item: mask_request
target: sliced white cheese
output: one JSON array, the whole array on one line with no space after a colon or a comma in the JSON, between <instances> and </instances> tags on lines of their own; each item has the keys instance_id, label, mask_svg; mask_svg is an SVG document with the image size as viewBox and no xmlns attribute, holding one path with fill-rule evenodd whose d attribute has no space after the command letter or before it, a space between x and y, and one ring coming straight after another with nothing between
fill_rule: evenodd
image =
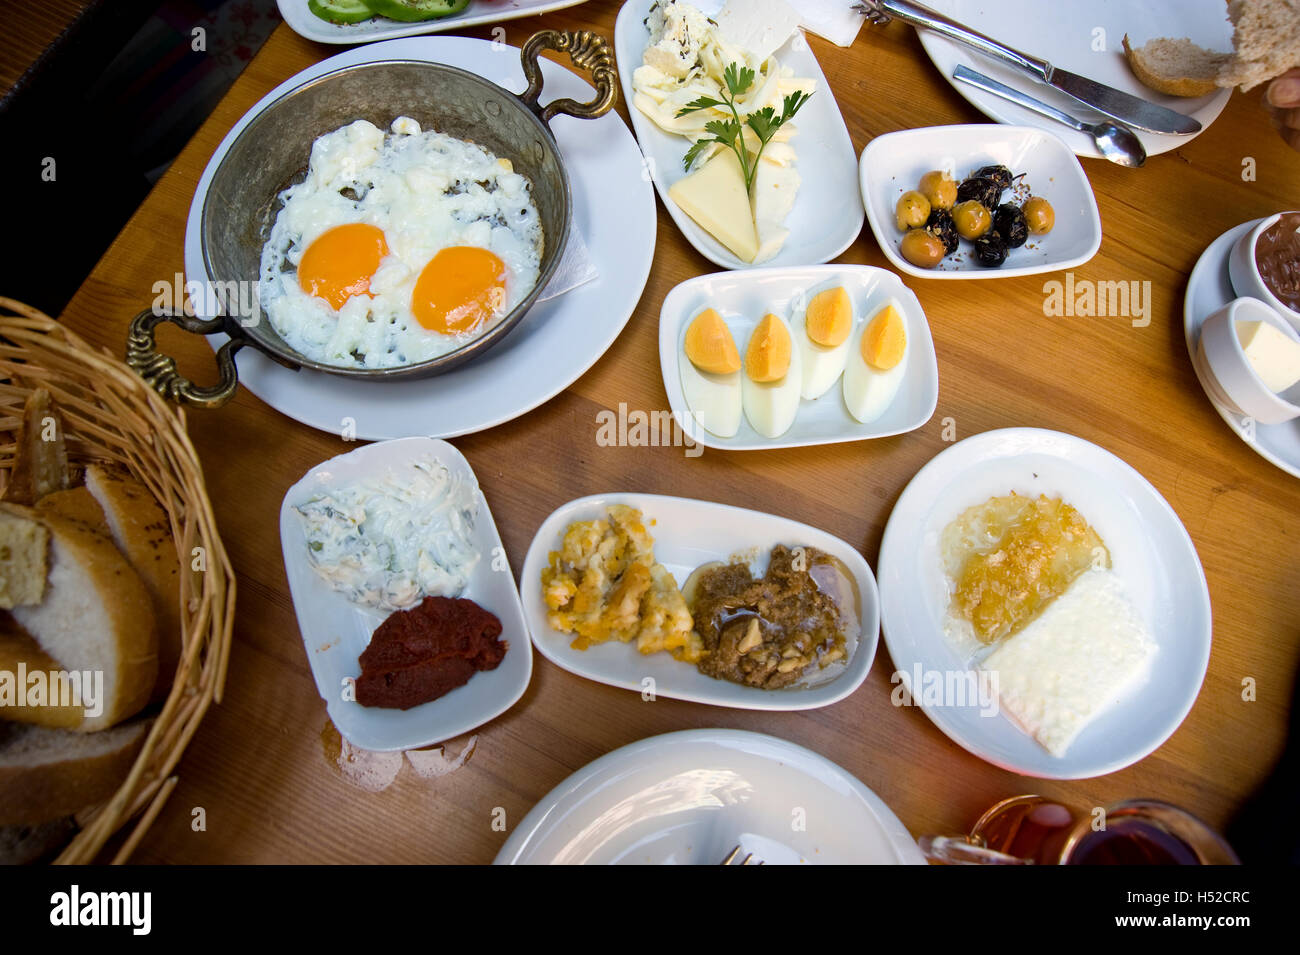
<instances>
[{"instance_id":1,"label":"sliced white cheese","mask_svg":"<svg viewBox=\"0 0 1300 955\"><path fill-rule=\"evenodd\" d=\"M753 53L760 62L767 59L789 39L801 25L802 17L784 0L730 0L717 16L718 32L725 42Z\"/></svg>"},{"instance_id":2,"label":"sliced white cheese","mask_svg":"<svg viewBox=\"0 0 1300 955\"><path fill-rule=\"evenodd\" d=\"M1143 678L1157 649L1126 595L1121 579L1111 570L1089 570L1018 633L1007 639L983 661L980 668L995 675L1000 707L1054 756L1062 757L1081 731Z\"/></svg>"},{"instance_id":3,"label":"sliced white cheese","mask_svg":"<svg viewBox=\"0 0 1300 955\"><path fill-rule=\"evenodd\" d=\"M725 149L720 151L701 168L673 184L669 190L669 197L689 216L744 262L753 262L760 249L754 218L739 161L733 150Z\"/></svg>"},{"instance_id":4,"label":"sliced white cheese","mask_svg":"<svg viewBox=\"0 0 1300 955\"><path fill-rule=\"evenodd\" d=\"M784 224L793 207L801 181L801 177L792 163L784 165L766 162L766 151L756 173L753 200L754 218L759 248L752 262L763 262L775 256L783 246L790 233Z\"/></svg>"},{"instance_id":5,"label":"sliced white cheese","mask_svg":"<svg viewBox=\"0 0 1300 955\"><path fill-rule=\"evenodd\" d=\"M1300 343L1266 321L1236 321L1235 330L1240 344L1251 366L1267 387L1275 393L1287 390L1300 380Z\"/></svg>"}]
</instances>

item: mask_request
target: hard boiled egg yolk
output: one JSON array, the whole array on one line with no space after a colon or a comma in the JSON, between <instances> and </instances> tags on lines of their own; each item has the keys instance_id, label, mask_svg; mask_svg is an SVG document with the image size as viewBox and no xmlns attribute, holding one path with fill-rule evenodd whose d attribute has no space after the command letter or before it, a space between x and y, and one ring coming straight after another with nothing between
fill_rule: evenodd
<instances>
[{"instance_id":1,"label":"hard boiled egg yolk","mask_svg":"<svg viewBox=\"0 0 1300 955\"><path fill-rule=\"evenodd\" d=\"M828 348L836 348L847 339L852 327L852 306L847 292L842 286L820 292L811 299L806 309L806 325L808 337L814 342Z\"/></svg>"},{"instance_id":2,"label":"hard boiled egg yolk","mask_svg":"<svg viewBox=\"0 0 1300 955\"><path fill-rule=\"evenodd\" d=\"M756 327L748 343L745 362L748 375L754 382L761 383L777 382L784 378L790 368L792 353L792 343L788 332L776 316L769 314Z\"/></svg>"},{"instance_id":3,"label":"hard boiled egg yolk","mask_svg":"<svg viewBox=\"0 0 1300 955\"><path fill-rule=\"evenodd\" d=\"M496 315L505 306L507 268L501 259L487 249L467 246L453 246L439 251L424 268L417 281L412 298L412 309L419 323L427 329L444 334L472 331Z\"/></svg>"},{"instance_id":4,"label":"hard boiled egg yolk","mask_svg":"<svg viewBox=\"0 0 1300 955\"><path fill-rule=\"evenodd\" d=\"M892 304L884 307L871 321L864 332L861 343L861 351L863 359L869 366L882 371L886 371L896 366L903 358L906 348L906 333L903 319Z\"/></svg>"},{"instance_id":5,"label":"hard boiled egg yolk","mask_svg":"<svg viewBox=\"0 0 1300 955\"><path fill-rule=\"evenodd\" d=\"M335 227L320 235L305 251L298 267L299 282L306 294L324 299L334 310L339 310L350 297L368 292L371 279L388 251L383 231L373 225L355 223Z\"/></svg>"},{"instance_id":6,"label":"hard boiled egg yolk","mask_svg":"<svg viewBox=\"0 0 1300 955\"><path fill-rule=\"evenodd\" d=\"M687 330L684 343L684 350L690 361L702 371L723 375L733 373L740 368L740 356L729 329L715 310L709 307L701 312L692 322Z\"/></svg>"}]
</instances>

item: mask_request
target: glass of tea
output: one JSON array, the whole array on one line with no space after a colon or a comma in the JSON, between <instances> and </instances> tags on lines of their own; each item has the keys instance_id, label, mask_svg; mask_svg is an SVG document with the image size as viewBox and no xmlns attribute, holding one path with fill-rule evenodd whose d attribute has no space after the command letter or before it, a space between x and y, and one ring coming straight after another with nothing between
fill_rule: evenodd
<instances>
[{"instance_id":1,"label":"glass of tea","mask_svg":"<svg viewBox=\"0 0 1300 955\"><path fill-rule=\"evenodd\" d=\"M1162 801L1142 799L1125 801L1101 810L1079 811L1035 794L1004 799L984 813L966 836L924 836L918 841L923 852L933 861L950 864L1179 865L1239 865L1239 859L1221 836L1192 814Z\"/></svg>"}]
</instances>

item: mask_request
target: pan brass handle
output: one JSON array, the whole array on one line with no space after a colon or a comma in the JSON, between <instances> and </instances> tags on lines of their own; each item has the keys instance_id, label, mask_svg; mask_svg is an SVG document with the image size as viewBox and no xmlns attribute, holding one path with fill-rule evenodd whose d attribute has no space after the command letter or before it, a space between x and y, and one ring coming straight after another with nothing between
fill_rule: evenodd
<instances>
[{"instance_id":1,"label":"pan brass handle","mask_svg":"<svg viewBox=\"0 0 1300 955\"><path fill-rule=\"evenodd\" d=\"M528 87L521 96L522 101L547 124L553 116L561 113L584 119L598 118L612 109L617 99L617 88L612 55L608 41L601 35L588 31L567 31L543 30L531 36L522 48L521 60ZM539 61L540 52L547 48L567 53L575 66L589 73L597 92L596 98L587 103L580 103L570 98L560 98L541 108L538 102L544 82Z\"/></svg>"},{"instance_id":2,"label":"pan brass handle","mask_svg":"<svg viewBox=\"0 0 1300 955\"><path fill-rule=\"evenodd\" d=\"M206 335L228 331L222 318L207 320L175 312L158 312L148 309L141 312L131 321L128 332L126 361L158 394L167 399L183 404L212 408L221 407L236 394L238 382L234 354L248 342L240 337L233 337L221 346L215 356L221 379L211 387L198 386L179 373L174 359L158 352L155 339L155 329L161 323L170 322L189 332Z\"/></svg>"}]
</instances>

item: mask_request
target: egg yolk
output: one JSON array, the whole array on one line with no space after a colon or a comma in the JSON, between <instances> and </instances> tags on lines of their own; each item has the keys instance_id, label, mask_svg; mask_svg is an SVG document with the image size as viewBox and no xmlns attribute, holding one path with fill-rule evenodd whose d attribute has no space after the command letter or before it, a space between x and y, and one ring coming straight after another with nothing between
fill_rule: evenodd
<instances>
[{"instance_id":1,"label":"egg yolk","mask_svg":"<svg viewBox=\"0 0 1300 955\"><path fill-rule=\"evenodd\" d=\"M474 330L493 317L504 307L506 300L506 266L498 256L481 247L454 246L439 251L424 268L415 285L411 306L417 319L425 329L445 334L452 334Z\"/></svg>"},{"instance_id":2,"label":"egg yolk","mask_svg":"<svg viewBox=\"0 0 1300 955\"><path fill-rule=\"evenodd\" d=\"M373 225L356 223L338 226L323 233L307 248L298 266L299 283L307 294L323 299L335 310L340 309L348 299L355 295L368 293L371 279L388 251L383 231Z\"/></svg>"}]
</instances>

